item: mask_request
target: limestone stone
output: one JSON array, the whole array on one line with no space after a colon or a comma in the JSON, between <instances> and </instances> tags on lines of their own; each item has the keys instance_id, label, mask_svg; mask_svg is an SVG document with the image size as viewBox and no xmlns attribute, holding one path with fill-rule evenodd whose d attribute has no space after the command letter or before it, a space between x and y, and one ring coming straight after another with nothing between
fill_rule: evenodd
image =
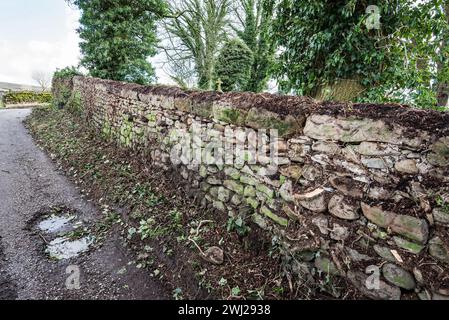
<instances>
[{"instance_id":1,"label":"limestone stone","mask_svg":"<svg viewBox=\"0 0 449 320\"><path fill-rule=\"evenodd\" d=\"M214 119L220 121L231 124L240 125L244 124L246 117L246 111L244 110L235 108L226 104L214 102L212 109L212 114Z\"/></svg>"},{"instance_id":2,"label":"limestone stone","mask_svg":"<svg viewBox=\"0 0 449 320\"><path fill-rule=\"evenodd\" d=\"M195 102L195 106L196 107L192 108L192 113L193 113L201 117L202 118L209 118L212 116L212 112L213 106L212 102L206 102L208 101L204 102Z\"/></svg>"},{"instance_id":3,"label":"limestone stone","mask_svg":"<svg viewBox=\"0 0 449 320\"><path fill-rule=\"evenodd\" d=\"M387 165L385 161L381 158L362 158L361 160L362 164L368 168L373 169L386 169L387 167Z\"/></svg>"},{"instance_id":4,"label":"limestone stone","mask_svg":"<svg viewBox=\"0 0 449 320\"><path fill-rule=\"evenodd\" d=\"M241 204L242 203L242 199L241 196L240 196L236 194L234 194L231 199L231 202L232 204L237 206Z\"/></svg>"},{"instance_id":5,"label":"limestone stone","mask_svg":"<svg viewBox=\"0 0 449 320\"><path fill-rule=\"evenodd\" d=\"M359 163L360 161L360 157L358 153L356 153L355 148L355 147L351 145L347 145L346 147L341 150L341 155L347 160L348 160L353 163Z\"/></svg>"},{"instance_id":6,"label":"limestone stone","mask_svg":"<svg viewBox=\"0 0 449 320\"><path fill-rule=\"evenodd\" d=\"M348 176L344 176L342 177L338 176L334 176L329 179L329 181L333 187L345 195L358 199L361 199L363 196L363 187L360 182L355 181L355 180Z\"/></svg>"},{"instance_id":7,"label":"limestone stone","mask_svg":"<svg viewBox=\"0 0 449 320\"><path fill-rule=\"evenodd\" d=\"M441 207L437 207L432 210L432 214L434 221L438 224L444 225L445 226L449 226L449 211L446 209Z\"/></svg>"},{"instance_id":8,"label":"limestone stone","mask_svg":"<svg viewBox=\"0 0 449 320\"><path fill-rule=\"evenodd\" d=\"M222 203L224 202L218 201L213 201L213 207L218 210L224 212L226 211L226 208L224 204Z\"/></svg>"},{"instance_id":9,"label":"limestone stone","mask_svg":"<svg viewBox=\"0 0 449 320\"><path fill-rule=\"evenodd\" d=\"M449 252L448 247L438 236L433 238L429 241L429 254L433 257L442 262L449 263Z\"/></svg>"},{"instance_id":10,"label":"limestone stone","mask_svg":"<svg viewBox=\"0 0 449 320\"><path fill-rule=\"evenodd\" d=\"M355 205L348 202L343 196L339 195L334 195L330 200L328 205L328 209L331 214L341 219L348 220L357 220L360 216L358 212L360 205Z\"/></svg>"},{"instance_id":11,"label":"limestone stone","mask_svg":"<svg viewBox=\"0 0 449 320\"><path fill-rule=\"evenodd\" d=\"M372 207L367 204L363 202L361 204L362 211L365 217L370 221L380 227L385 228L386 228L391 225L394 219L395 215L394 213L382 210L382 208L380 207Z\"/></svg>"},{"instance_id":12,"label":"limestone stone","mask_svg":"<svg viewBox=\"0 0 449 320\"><path fill-rule=\"evenodd\" d=\"M425 220L405 215L397 215L394 219L390 227L392 231L403 236L407 237L407 238L420 243L426 243L428 239L429 230L428 229L428 224Z\"/></svg>"},{"instance_id":13,"label":"limestone stone","mask_svg":"<svg viewBox=\"0 0 449 320\"><path fill-rule=\"evenodd\" d=\"M251 198L246 198L246 203L252 207L253 209L257 209L259 206L259 201L257 199L253 198L249 197Z\"/></svg>"},{"instance_id":14,"label":"limestone stone","mask_svg":"<svg viewBox=\"0 0 449 320\"><path fill-rule=\"evenodd\" d=\"M209 191L209 190L211 187L211 185L205 182L202 182L200 185L201 190L205 192Z\"/></svg>"},{"instance_id":15,"label":"limestone stone","mask_svg":"<svg viewBox=\"0 0 449 320\"><path fill-rule=\"evenodd\" d=\"M415 174L419 173L419 171L416 164L416 161L411 159L407 159L407 160L400 161L395 164L395 169L399 172L407 174Z\"/></svg>"},{"instance_id":16,"label":"limestone stone","mask_svg":"<svg viewBox=\"0 0 449 320\"><path fill-rule=\"evenodd\" d=\"M288 205L284 204L282 207L282 213L283 211L286 215L288 217L293 220L299 220L300 214L300 213L290 208Z\"/></svg>"},{"instance_id":17,"label":"limestone stone","mask_svg":"<svg viewBox=\"0 0 449 320\"><path fill-rule=\"evenodd\" d=\"M261 213L271 219L275 222L282 226L287 227L288 225L288 220L284 218L280 217L272 212L270 209L265 206L262 206L260 210Z\"/></svg>"},{"instance_id":18,"label":"limestone stone","mask_svg":"<svg viewBox=\"0 0 449 320\"><path fill-rule=\"evenodd\" d=\"M316 217L315 216L312 220L312 223L317 226L320 231L323 235L325 235L329 234L329 226L328 219L324 216L320 215Z\"/></svg>"},{"instance_id":19,"label":"limestone stone","mask_svg":"<svg viewBox=\"0 0 449 320\"><path fill-rule=\"evenodd\" d=\"M219 200L225 203L229 201L231 194L229 190L223 187L219 187L218 192L218 197L217 195L218 200Z\"/></svg>"},{"instance_id":20,"label":"limestone stone","mask_svg":"<svg viewBox=\"0 0 449 320\"><path fill-rule=\"evenodd\" d=\"M288 156L292 162L299 162L301 163L304 162L306 156L310 153L311 149L311 146L307 145L293 144L291 144L288 151Z\"/></svg>"},{"instance_id":21,"label":"limestone stone","mask_svg":"<svg viewBox=\"0 0 449 320\"><path fill-rule=\"evenodd\" d=\"M365 169L357 164L356 164L352 162L346 161L339 159L334 159L333 162L338 166L340 166L345 169L352 173L353 173L359 176L362 176L366 174L366 169Z\"/></svg>"},{"instance_id":22,"label":"limestone stone","mask_svg":"<svg viewBox=\"0 0 449 320\"><path fill-rule=\"evenodd\" d=\"M211 185L221 185L222 183L222 181L221 180L211 176L209 177L208 177L206 181Z\"/></svg>"},{"instance_id":23,"label":"limestone stone","mask_svg":"<svg viewBox=\"0 0 449 320\"><path fill-rule=\"evenodd\" d=\"M207 177L207 168L204 166L200 166L199 171L199 175L204 178Z\"/></svg>"},{"instance_id":24,"label":"limestone stone","mask_svg":"<svg viewBox=\"0 0 449 320\"><path fill-rule=\"evenodd\" d=\"M352 117L344 118L315 114L308 117L304 130L304 134L309 137L319 140L335 140L352 143L368 141L369 142L383 142L398 145L404 144L413 148L419 148L423 141L423 139L429 137L426 133L418 131L413 137L408 138L404 135L405 129L400 126L396 126L392 129L381 120L363 119Z\"/></svg>"},{"instance_id":25,"label":"limestone stone","mask_svg":"<svg viewBox=\"0 0 449 320\"><path fill-rule=\"evenodd\" d=\"M330 232L331 239L339 241L343 241L346 240L349 236L349 231L347 227L339 225L340 224L334 224L331 233Z\"/></svg>"},{"instance_id":26,"label":"limestone stone","mask_svg":"<svg viewBox=\"0 0 449 320\"><path fill-rule=\"evenodd\" d=\"M218 197L218 193L219 187L215 186L213 188L212 186L209 190L209 194L214 198L217 198Z\"/></svg>"},{"instance_id":27,"label":"limestone stone","mask_svg":"<svg viewBox=\"0 0 449 320\"><path fill-rule=\"evenodd\" d=\"M225 180L223 184L225 187L234 192L240 195L243 195L244 193L244 189L243 185L233 180Z\"/></svg>"},{"instance_id":28,"label":"limestone stone","mask_svg":"<svg viewBox=\"0 0 449 320\"><path fill-rule=\"evenodd\" d=\"M416 287L416 283L414 278L412 274L404 269L394 264L388 263L382 267L382 271L383 275L387 281L394 285L407 290L411 290Z\"/></svg>"},{"instance_id":29,"label":"limestone stone","mask_svg":"<svg viewBox=\"0 0 449 320\"><path fill-rule=\"evenodd\" d=\"M397 262L396 258L394 256L391 252L391 249L387 247L385 247L378 245L374 245L373 248L376 253L381 257L386 260L390 262Z\"/></svg>"},{"instance_id":30,"label":"limestone stone","mask_svg":"<svg viewBox=\"0 0 449 320\"><path fill-rule=\"evenodd\" d=\"M442 137L436 142L430 148L432 152L428 154L427 158L429 162L433 165L438 166L447 166L449 163L449 137Z\"/></svg>"},{"instance_id":31,"label":"limestone stone","mask_svg":"<svg viewBox=\"0 0 449 320\"><path fill-rule=\"evenodd\" d=\"M249 185L245 187L244 192L244 196L247 197L255 197L256 195L256 191L254 187Z\"/></svg>"},{"instance_id":32,"label":"limestone stone","mask_svg":"<svg viewBox=\"0 0 449 320\"><path fill-rule=\"evenodd\" d=\"M240 171L232 167L226 167L225 170L225 174L235 180L239 180L240 178Z\"/></svg>"},{"instance_id":33,"label":"limestone stone","mask_svg":"<svg viewBox=\"0 0 449 320\"><path fill-rule=\"evenodd\" d=\"M432 295L432 300L449 300L449 296L440 294L435 292Z\"/></svg>"},{"instance_id":34,"label":"limestone stone","mask_svg":"<svg viewBox=\"0 0 449 320\"><path fill-rule=\"evenodd\" d=\"M295 199L293 199L292 190L292 182L290 181L286 181L281 187L279 190L279 194L283 200L284 200L287 202L291 202Z\"/></svg>"},{"instance_id":35,"label":"limestone stone","mask_svg":"<svg viewBox=\"0 0 449 320\"><path fill-rule=\"evenodd\" d=\"M391 195L391 191L384 189L386 188L380 187L372 187L369 189L368 196L368 197L372 199L385 200L389 199Z\"/></svg>"},{"instance_id":36,"label":"limestone stone","mask_svg":"<svg viewBox=\"0 0 449 320\"><path fill-rule=\"evenodd\" d=\"M268 224L266 220L260 215L259 214L255 214L253 215L252 216L252 221L257 225L264 230L267 230L268 228Z\"/></svg>"},{"instance_id":37,"label":"limestone stone","mask_svg":"<svg viewBox=\"0 0 449 320\"><path fill-rule=\"evenodd\" d=\"M414 267L413 270L413 274L417 283L422 284L424 284L424 278L422 273L418 268Z\"/></svg>"},{"instance_id":38,"label":"limestone stone","mask_svg":"<svg viewBox=\"0 0 449 320\"><path fill-rule=\"evenodd\" d=\"M335 155L340 153L341 150L339 146L335 143L327 141L316 141L312 146L312 150L318 152Z\"/></svg>"},{"instance_id":39,"label":"limestone stone","mask_svg":"<svg viewBox=\"0 0 449 320\"><path fill-rule=\"evenodd\" d=\"M255 186L257 184L257 180L254 178L249 176L243 175L240 178L240 182L244 184Z\"/></svg>"},{"instance_id":40,"label":"limestone stone","mask_svg":"<svg viewBox=\"0 0 449 320\"><path fill-rule=\"evenodd\" d=\"M362 155L369 156L381 156L394 155L398 155L401 153L397 150L394 150L391 146L379 143L376 143L363 141L356 149L358 153Z\"/></svg>"},{"instance_id":41,"label":"limestone stone","mask_svg":"<svg viewBox=\"0 0 449 320\"><path fill-rule=\"evenodd\" d=\"M398 287L390 285L383 281L379 280L379 288L368 288L367 285L368 275L361 272L350 271L347 275L350 282L364 295L372 299L379 300L400 300L401 296L401 291Z\"/></svg>"},{"instance_id":42,"label":"limestone stone","mask_svg":"<svg viewBox=\"0 0 449 320\"><path fill-rule=\"evenodd\" d=\"M315 155L314 155L310 158L312 161L317 163L322 166L326 167L331 162L329 157L327 155L323 154L317 154Z\"/></svg>"},{"instance_id":43,"label":"limestone stone","mask_svg":"<svg viewBox=\"0 0 449 320\"><path fill-rule=\"evenodd\" d=\"M266 195L270 199L274 197L274 191L265 185L265 184L260 183L256 185L256 190L261 192Z\"/></svg>"},{"instance_id":44,"label":"limestone stone","mask_svg":"<svg viewBox=\"0 0 449 320\"><path fill-rule=\"evenodd\" d=\"M257 108L251 108L248 113L245 121L245 125L251 128L258 129L277 129L279 137L283 137L298 131L302 129L302 119L297 119L292 116L288 116L283 119L277 114L269 111L265 109Z\"/></svg>"},{"instance_id":45,"label":"limestone stone","mask_svg":"<svg viewBox=\"0 0 449 320\"><path fill-rule=\"evenodd\" d=\"M394 232L414 241L421 243L427 242L428 234L428 225L425 220L405 215L398 215L394 213L382 210L382 207L372 207L362 202L361 206L364 216L370 221L380 227L385 228L390 228Z\"/></svg>"},{"instance_id":46,"label":"limestone stone","mask_svg":"<svg viewBox=\"0 0 449 320\"><path fill-rule=\"evenodd\" d=\"M422 245L412 242L409 241L400 237L393 237L393 239L397 246L407 251L415 254L419 254L424 248Z\"/></svg>"},{"instance_id":47,"label":"limestone stone","mask_svg":"<svg viewBox=\"0 0 449 320\"><path fill-rule=\"evenodd\" d=\"M318 188L314 190L303 194L295 194L294 197L299 203L301 206L314 212L323 212L327 210L327 204L325 198L325 190L322 188Z\"/></svg>"},{"instance_id":48,"label":"limestone stone","mask_svg":"<svg viewBox=\"0 0 449 320\"><path fill-rule=\"evenodd\" d=\"M281 174L285 176L286 177L291 178L294 180L298 180L302 175L302 169L300 166L296 165L289 165L291 166L283 167L280 170Z\"/></svg>"},{"instance_id":49,"label":"limestone stone","mask_svg":"<svg viewBox=\"0 0 449 320\"><path fill-rule=\"evenodd\" d=\"M302 170L302 176L306 179L310 181L314 181L322 177L322 171L321 169L311 165L305 165Z\"/></svg>"}]
</instances>

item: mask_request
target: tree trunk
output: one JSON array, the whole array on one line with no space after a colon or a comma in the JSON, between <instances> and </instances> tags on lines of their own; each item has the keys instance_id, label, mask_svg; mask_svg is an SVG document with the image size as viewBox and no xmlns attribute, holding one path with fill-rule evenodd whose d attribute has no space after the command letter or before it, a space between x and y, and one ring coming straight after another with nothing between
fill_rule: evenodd
<instances>
[{"instance_id":1,"label":"tree trunk","mask_svg":"<svg viewBox=\"0 0 449 320\"><path fill-rule=\"evenodd\" d=\"M448 107L449 93L449 84L446 82L439 82L437 88L437 94L438 106L443 107ZM449 61L442 61L444 62L439 62L437 65L438 70L438 74L440 74L445 71L444 70L444 69L449 67L448 62ZM449 5L447 2L444 6L444 10L446 18L446 21L449 25ZM444 52L447 48L446 47L445 48L446 44L444 40L441 44L440 48L440 52Z\"/></svg>"},{"instance_id":2,"label":"tree trunk","mask_svg":"<svg viewBox=\"0 0 449 320\"><path fill-rule=\"evenodd\" d=\"M334 84L330 85L323 86L318 88L316 96L315 94L315 99L325 101L330 101L349 102L353 101L360 96L365 89L357 80L349 79L338 79Z\"/></svg>"}]
</instances>

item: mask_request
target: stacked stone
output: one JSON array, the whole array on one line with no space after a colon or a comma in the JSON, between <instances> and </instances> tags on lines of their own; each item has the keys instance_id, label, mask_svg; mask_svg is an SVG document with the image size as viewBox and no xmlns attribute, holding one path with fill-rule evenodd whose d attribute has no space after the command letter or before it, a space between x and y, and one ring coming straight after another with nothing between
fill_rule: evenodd
<instances>
[{"instance_id":1,"label":"stacked stone","mask_svg":"<svg viewBox=\"0 0 449 320\"><path fill-rule=\"evenodd\" d=\"M121 146L138 150L155 165L171 173L175 170L183 180L187 192L202 199L203 204L232 217L239 216L256 224L278 239L283 250L291 259L291 270L308 279L318 270L336 277L344 277L364 295L377 299L398 299L404 294L425 299L441 299L449 296L448 268L449 260L449 136L398 125L391 126L382 120L365 117L327 115L310 108L301 112L275 112L271 109L255 105L242 107L227 100L225 95L196 92L184 92L179 89L162 90L90 78L74 77L74 90L81 93L89 121L107 137L116 141ZM193 132L195 122L202 122L199 138L189 142L204 154L206 145L214 140L235 144L240 137L227 137L228 130L238 131L276 129L279 135L273 142L277 143L279 155L275 164L269 162L265 156L248 154L231 164L221 163L210 164L182 161L174 166L170 157L174 146L182 142L182 138ZM377 269L379 276L374 289L366 285L371 275L365 271ZM249 145L257 138L250 135ZM273 164L279 170L273 171Z\"/></svg>"}]
</instances>

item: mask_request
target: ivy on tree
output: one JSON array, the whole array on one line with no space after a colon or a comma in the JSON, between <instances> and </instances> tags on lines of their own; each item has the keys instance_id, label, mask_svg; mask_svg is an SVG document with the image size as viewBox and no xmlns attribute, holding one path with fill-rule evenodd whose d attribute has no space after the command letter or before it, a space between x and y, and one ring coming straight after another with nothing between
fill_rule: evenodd
<instances>
[{"instance_id":1,"label":"ivy on tree","mask_svg":"<svg viewBox=\"0 0 449 320\"><path fill-rule=\"evenodd\" d=\"M250 78L243 91L259 92L265 90L274 65L275 39L271 35L271 31L274 19L274 15L275 1L271 0L240 0L241 14L240 10L236 10L237 21L240 21L240 28L234 28L237 34L253 52L254 59L251 68L251 73Z\"/></svg>"},{"instance_id":2,"label":"ivy on tree","mask_svg":"<svg viewBox=\"0 0 449 320\"><path fill-rule=\"evenodd\" d=\"M440 62L447 65L447 47L442 45L448 42L448 25L442 0L424 0L419 2L410 0L387 0L383 1L341 0L334 1L316 0L311 1L295 0L279 0L273 36L277 39L280 51L276 74L283 91L333 100L410 103L418 106L431 107L437 104L437 88L434 83L447 83L447 77L442 68L436 68L435 64ZM380 11L381 19L380 28L370 30L365 23L369 15L366 11L368 5L377 5Z\"/></svg>"},{"instance_id":3,"label":"ivy on tree","mask_svg":"<svg viewBox=\"0 0 449 320\"><path fill-rule=\"evenodd\" d=\"M79 34L82 41L80 45L82 56L81 65L87 68L92 76L108 79L146 84L155 80L155 72L148 58L153 56L157 53L155 47L158 42L156 34L156 22L163 17L167 10L167 6L164 0L72 0L71 3L79 7L81 11Z\"/></svg>"},{"instance_id":4,"label":"ivy on tree","mask_svg":"<svg viewBox=\"0 0 449 320\"><path fill-rule=\"evenodd\" d=\"M251 73L251 67L254 60L252 52L244 42L239 39L233 39L225 43L217 59L216 66L216 78L219 83L222 90L225 91L242 91L247 86Z\"/></svg>"}]
</instances>

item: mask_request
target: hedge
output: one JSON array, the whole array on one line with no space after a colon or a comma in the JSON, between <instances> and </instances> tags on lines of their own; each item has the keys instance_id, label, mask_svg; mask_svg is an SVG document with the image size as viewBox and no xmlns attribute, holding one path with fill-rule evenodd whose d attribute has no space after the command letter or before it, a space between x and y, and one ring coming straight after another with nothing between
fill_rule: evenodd
<instances>
[{"instance_id":1,"label":"hedge","mask_svg":"<svg viewBox=\"0 0 449 320\"><path fill-rule=\"evenodd\" d=\"M47 92L18 91L16 92L9 92L3 95L3 102L6 104L13 104L34 103L51 103L52 97L51 93Z\"/></svg>"}]
</instances>

